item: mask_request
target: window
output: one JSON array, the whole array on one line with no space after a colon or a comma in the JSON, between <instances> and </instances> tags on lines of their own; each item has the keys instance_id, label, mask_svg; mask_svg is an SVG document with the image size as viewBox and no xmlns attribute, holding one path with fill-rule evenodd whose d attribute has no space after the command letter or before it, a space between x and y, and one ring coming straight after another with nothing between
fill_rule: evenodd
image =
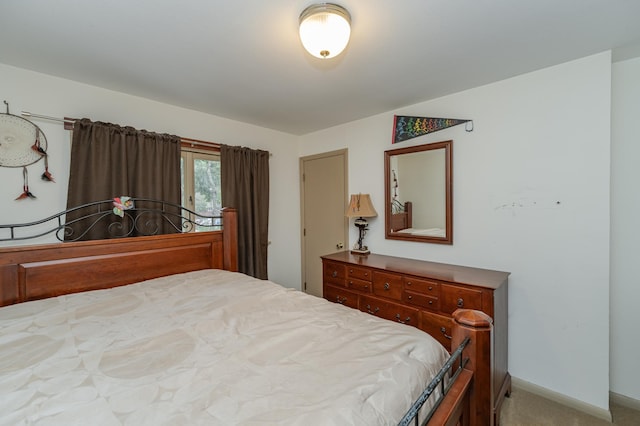
<instances>
[{"instance_id":1,"label":"window","mask_svg":"<svg viewBox=\"0 0 640 426\"><path fill-rule=\"evenodd\" d=\"M181 156L181 174L182 206L200 215L209 216L221 216L220 158L219 152L215 152L193 149L186 149L183 146ZM203 225L220 225L220 218L214 222L210 219L196 219L196 223ZM206 231L212 228L197 225L195 231Z\"/></svg>"}]
</instances>

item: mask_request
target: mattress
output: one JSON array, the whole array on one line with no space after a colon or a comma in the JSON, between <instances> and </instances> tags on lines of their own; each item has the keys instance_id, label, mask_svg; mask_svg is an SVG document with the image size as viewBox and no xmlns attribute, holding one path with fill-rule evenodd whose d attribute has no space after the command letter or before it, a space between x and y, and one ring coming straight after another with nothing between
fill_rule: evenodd
<instances>
[{"instance_id":1,"label":"mattress","mask_svg":"<svg viewBox=\"0 0 640 426\"><path fill-rule=\"evenodd\" d=\"M417 329L397 324L269 282L222 270L202 270L110 289L68 295L0 308L0 424L5 425L236 425L395 425L447 358L447 351L429 335Z\"/></svg>"}]
</instances>

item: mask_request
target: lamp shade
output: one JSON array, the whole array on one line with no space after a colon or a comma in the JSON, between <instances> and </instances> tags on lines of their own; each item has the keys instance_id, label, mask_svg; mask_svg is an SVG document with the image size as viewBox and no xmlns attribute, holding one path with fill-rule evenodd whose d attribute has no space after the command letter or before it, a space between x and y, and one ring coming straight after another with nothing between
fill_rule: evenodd
<instances>
[{"instance_id":1,"label":"lamp shade","mask_svg":"<svg viewBox=\"0 0 640 426\"><path fill-rule=\"evenodd\" d=\"M345 214L348 217L376 217L377 213L374 208L372 204L371 199L369 194L352 194L350 197L350 201L349 206Z\"/></svg>"},{"instance_id":2,"label":"lamp shade","mask_svg":"<svg viewBox=\"0 0 640 426\"><path fill-rule=\"evenodd\" d=\"M338 5L330 3L322 3L309 6L301 13L299 21L299 32L302 43L306 50L312 55L318 58L332 58L338 55L344 50L348 43L350 36L350 15L347 10Z\"/></svg>"}]
</instances>

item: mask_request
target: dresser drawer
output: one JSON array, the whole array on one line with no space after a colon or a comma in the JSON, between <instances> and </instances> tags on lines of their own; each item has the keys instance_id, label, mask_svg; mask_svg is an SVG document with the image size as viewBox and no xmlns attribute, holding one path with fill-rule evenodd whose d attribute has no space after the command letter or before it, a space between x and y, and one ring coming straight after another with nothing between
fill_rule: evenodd
<instances>
[{"instance_id":1,"label":"dresser drawer","mask_svg":"<svg viewBox=\"0 0 640 426\"><path fill-rule=\"evenodd\" d=\"M437 297L415 292L409 290L405 290L403 294L403 301L409 304L431 310L436 311L440 310L439 298Z\"/></svg>"},{"instance_id":2,"label":"dresser drawer","mask_svg":"<svg viewBox=\"0 0 640 426\"><path fill-rule=\"evenodd\" d=\"M403 287L401 275L379 272L375 271L373 275L373 293L379 296L385 297L397 300L402 300Z\"/></svg>"},{"instance_id":3,"label":"dresser drawer","mask_svg":"<svg viewBox=\"0 0 640 426\"><path fill-rule=\"evenodd\" d=\"M347 266L347 274L349 278L353 278L368 281L372 281L372 273L370 269L361 267Z\"/></svg>"},{"instance_id":4,"label":"dresser drawer","mask_svg":"<svg viewBox=\"0 0 640 426\"><path fill-rule=\"evenodd\" d=\"M358 295L354 293L343 288L336 287L331 285L324 285L323 292L323 296L326 300L337 303L357 309L358 307Z\"/></svg>"},{"instance_id":5,"label":"dresser drawer","mask_svg":"<svg viewBox=\"0 0 640 426\"><path fill-rule=\"evenodd\" d=\"M417 327L419 324L419 310L389 301L361 295L359 309L364 312L386 319Z\"/></svg>"},{"instance_id":6,"label":"dresser drawer","mask_svg":"<svg viewBox=\"0 0 640 426\"><path fill-rule=\"evenodd\" d=\"M323 278L324 282L329 283L340 286L345 286L346 272L346 266L343 264L335 262L331 262L325 261L323 264Z\"/></svg>"},{"instance_id":7,"label":"dresser drawer","mask_svg":"<svg viewBox=\"0 0 640 426\"><path fill-rule=\"evenodd\" d=\"M440 283L434 281L422 279L411 277L403 277L404 285L405 290L410 290L416 292L423 293L434 297L438 297L440 292Z\"/></svg>"},{"instance_id":8,"label":"dresser drawer","mask_svg":"<svg viewBox=\"0 0 640 426\"><path fill-rule=\"evenodd\" d=\"M444 284L442 284L440 288L440 308L443 313L451 314L456 310L460 308L482 310L482 291L473 289Z\"/></svg>"},{"instance_id":9,"label":"dresser drawer","mask_svg":"<svg viewBox=\"0 0 640 426\"><path fill-rule=\"evenodd\" d=\"M347 287L354 290L361 292L367 293L371 293L372 289L372 283L369 281L367 281L359 279L352 278L348 278L347 281Z\"/></svg>"},{"instance_id":10,"label":"dresser drawer","mask_svg":"<svg viewBox=\"0 0 640 426\"><path fill-rule=\"evenodd\" d=\"M451 336L453 323L452 318L436 314L423 311L420 312L420 323L419 328L438 340L447 350L451 351L451 339L446 336Z\"/></svg>"}]
</instances>

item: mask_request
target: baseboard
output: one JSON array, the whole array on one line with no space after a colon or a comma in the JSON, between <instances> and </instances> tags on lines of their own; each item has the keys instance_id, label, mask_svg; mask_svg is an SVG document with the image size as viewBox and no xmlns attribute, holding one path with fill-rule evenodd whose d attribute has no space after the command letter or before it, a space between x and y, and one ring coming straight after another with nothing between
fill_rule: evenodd
<instances>
[{"instance_id":1,"label":"baseboard","mask_svg":"<svg viewBox=\"0 0 640 426\"><path fill-rule=\"evenodd\" d=\"M610 391L609 396L610 394L610 400L618 405L638 411L640 411L640 400L638 400L619 394Z\"/></svg>"},{"instance_id":2,"label":"baseboard","mask_svg":"<svg viewBox=\"0 0 640 426\"><path fill-rule=\"evenodd\" d=\"M600 408L584 402L534 384L512 376L512 386L539 396L549 399L558 403L585 413L600 419L610 422L612 422L612 416L610 410Z\"/></svg>"}]
</instances>

